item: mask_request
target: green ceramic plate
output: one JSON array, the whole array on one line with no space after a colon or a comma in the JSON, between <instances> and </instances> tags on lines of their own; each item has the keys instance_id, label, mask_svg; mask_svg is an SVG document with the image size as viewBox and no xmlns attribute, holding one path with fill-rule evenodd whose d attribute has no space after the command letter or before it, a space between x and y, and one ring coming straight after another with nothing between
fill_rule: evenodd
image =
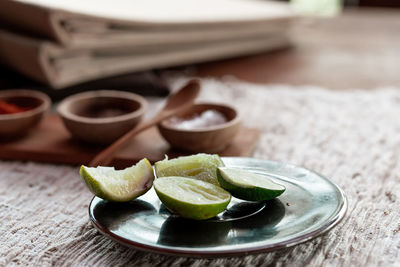
<instances>
[{"instance_id":1,"label":"green ceramic plate","mask_svg":"<svg viewBox=\"0 0 400 267\"><path fill-rule=\"evenodd\" d=\"M285 186L287 190L276 199L261 203L255 202L248 202L233 198L226 211L211 219L204 221L196 221L185 219L169 213L159 200L153 189L134 201L126 203L113 203L94 197L89 208L89 214L94 226L103 234L125 245L138 249L158 253L197 257L219 257L264 252L295 245L309 240L331 229L344 217L347 206L346 197L341 189L326 178L312 171L299 167L282 163L256 159L227 157L222 158L226 166L239 167L266 176Z\"/></svg>"}]
</instances>

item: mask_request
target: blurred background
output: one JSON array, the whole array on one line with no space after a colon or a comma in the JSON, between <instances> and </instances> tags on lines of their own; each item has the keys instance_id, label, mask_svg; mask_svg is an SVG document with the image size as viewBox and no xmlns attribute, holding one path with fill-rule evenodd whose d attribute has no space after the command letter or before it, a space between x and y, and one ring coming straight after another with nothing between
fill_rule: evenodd
<instances>
[{"instance_id":1,"label":"blurred background","mask_svg":"<svg viewBox=\"0 0 400 267\"><path fill-rule=\"evenodd\" d=\"M60 98L79 91L106 88L110 89L131 90L144 94L166 95L168 90L160 77L167 71L172 71L202 77L231 77L257 83L278 83L299 85L306 84L317 85L333 89L362 88L372 88L381 86L394 85L400 86L400 77L397 71L400 66L400 53L398 49L400 42L398 31L400 25L399 16L400 1L386 0L293 0L289 1L275 1L290 5L300 19L292 22L289 35L290 39L290 44L261 51L250 52L245 55L235 55L222 57L214 60L201 60L188 64L167 64L163 67L150 68L139 71L127 72L74 84L63 88L68 90L54 90L48 85L16 70L3 62L0 55L0 89L29 87L44 91L54 98ZM4 28L8 24L3 24L0 28ZM5 47L0 44L0 51ZM2 18L0 13L0 22Z\"/></svg>"}]
</instances>

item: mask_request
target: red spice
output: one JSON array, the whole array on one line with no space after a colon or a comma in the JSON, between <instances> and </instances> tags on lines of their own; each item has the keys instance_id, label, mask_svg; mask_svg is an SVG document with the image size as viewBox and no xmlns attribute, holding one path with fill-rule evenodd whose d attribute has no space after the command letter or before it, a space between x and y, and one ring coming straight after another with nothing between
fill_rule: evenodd
<instances>
[{"instance_id":1,"label":"red spice","mask_svg":"<svg viewBox=\"0 0 400 267\"><path fill-rule=\"evenodd\" d=\"M20 107L20 106L6 102L7 101L2 100L1 102L0 100L0 114L13 114L17 113L24 112L31 109L31 108Z\"/></svg>"}]
</instances>

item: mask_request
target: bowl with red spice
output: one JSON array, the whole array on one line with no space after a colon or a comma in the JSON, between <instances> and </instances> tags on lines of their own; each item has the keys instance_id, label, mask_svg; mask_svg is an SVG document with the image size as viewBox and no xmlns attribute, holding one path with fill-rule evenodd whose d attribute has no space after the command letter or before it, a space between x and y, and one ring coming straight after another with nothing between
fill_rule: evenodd
<instances>
[{"instance_id":1,"label":"bowl with red spice","mask_svg":"<svg viewBox=\"0 0 400 267\"><path fill-rule=\"evenodd\" d=\"M227 104L207 103L199 103L193 105L191 108L176 116L163 121L158 126L159 131L163 137L172 147L181 150L193 152L216 153L222 151L232 142L240 127L240 116L235 108Z\"/></svg>"},{"instance_id":2,"label":"bowl with red spice","mask_svg":"<svg viewBox=\"0 0 400 267\"><path fill-rule=\"evenodd\" d=\"M65 126L74 138L89 143L103 145L111 143L136 126L141 120L147 107L147 102L142 96L129 92L110 90L97 90L76 94L64 99L59 105L57 110L62 119Z\"/></svg>"},{"instance_id":3,"label":"bowl with red spice","mask_svg":"<svg viewBox=\"0 0 400 267\"><path fill-rule=\"evenodd\" d=\"M49 108L51 104L50 98L46 94L32 90L12 89L14 90L8 90L0 91L0 137L3 138L17 137L25 134L39 123L45 113Z\"/></svg>"}]
</instances>

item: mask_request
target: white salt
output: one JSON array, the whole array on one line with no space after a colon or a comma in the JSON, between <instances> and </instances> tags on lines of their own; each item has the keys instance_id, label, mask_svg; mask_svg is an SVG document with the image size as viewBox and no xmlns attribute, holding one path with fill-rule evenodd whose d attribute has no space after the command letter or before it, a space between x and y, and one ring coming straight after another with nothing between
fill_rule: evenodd
<instances>
[{"instance_id":1,"label":"white salt","mask_svg":"<svg viewBox=\"0 0 400 267\"><path fill-rule=\"evenodd\" d=\"M188 130L193 129L200 129L218 125L227 122L227 118L220 112L216 110L207 110L199 114L194 116L190 118L181 118L175 117L171 118L170 123L173 127L180 129L184 129Z\"/></svg>"}]
</instances>

